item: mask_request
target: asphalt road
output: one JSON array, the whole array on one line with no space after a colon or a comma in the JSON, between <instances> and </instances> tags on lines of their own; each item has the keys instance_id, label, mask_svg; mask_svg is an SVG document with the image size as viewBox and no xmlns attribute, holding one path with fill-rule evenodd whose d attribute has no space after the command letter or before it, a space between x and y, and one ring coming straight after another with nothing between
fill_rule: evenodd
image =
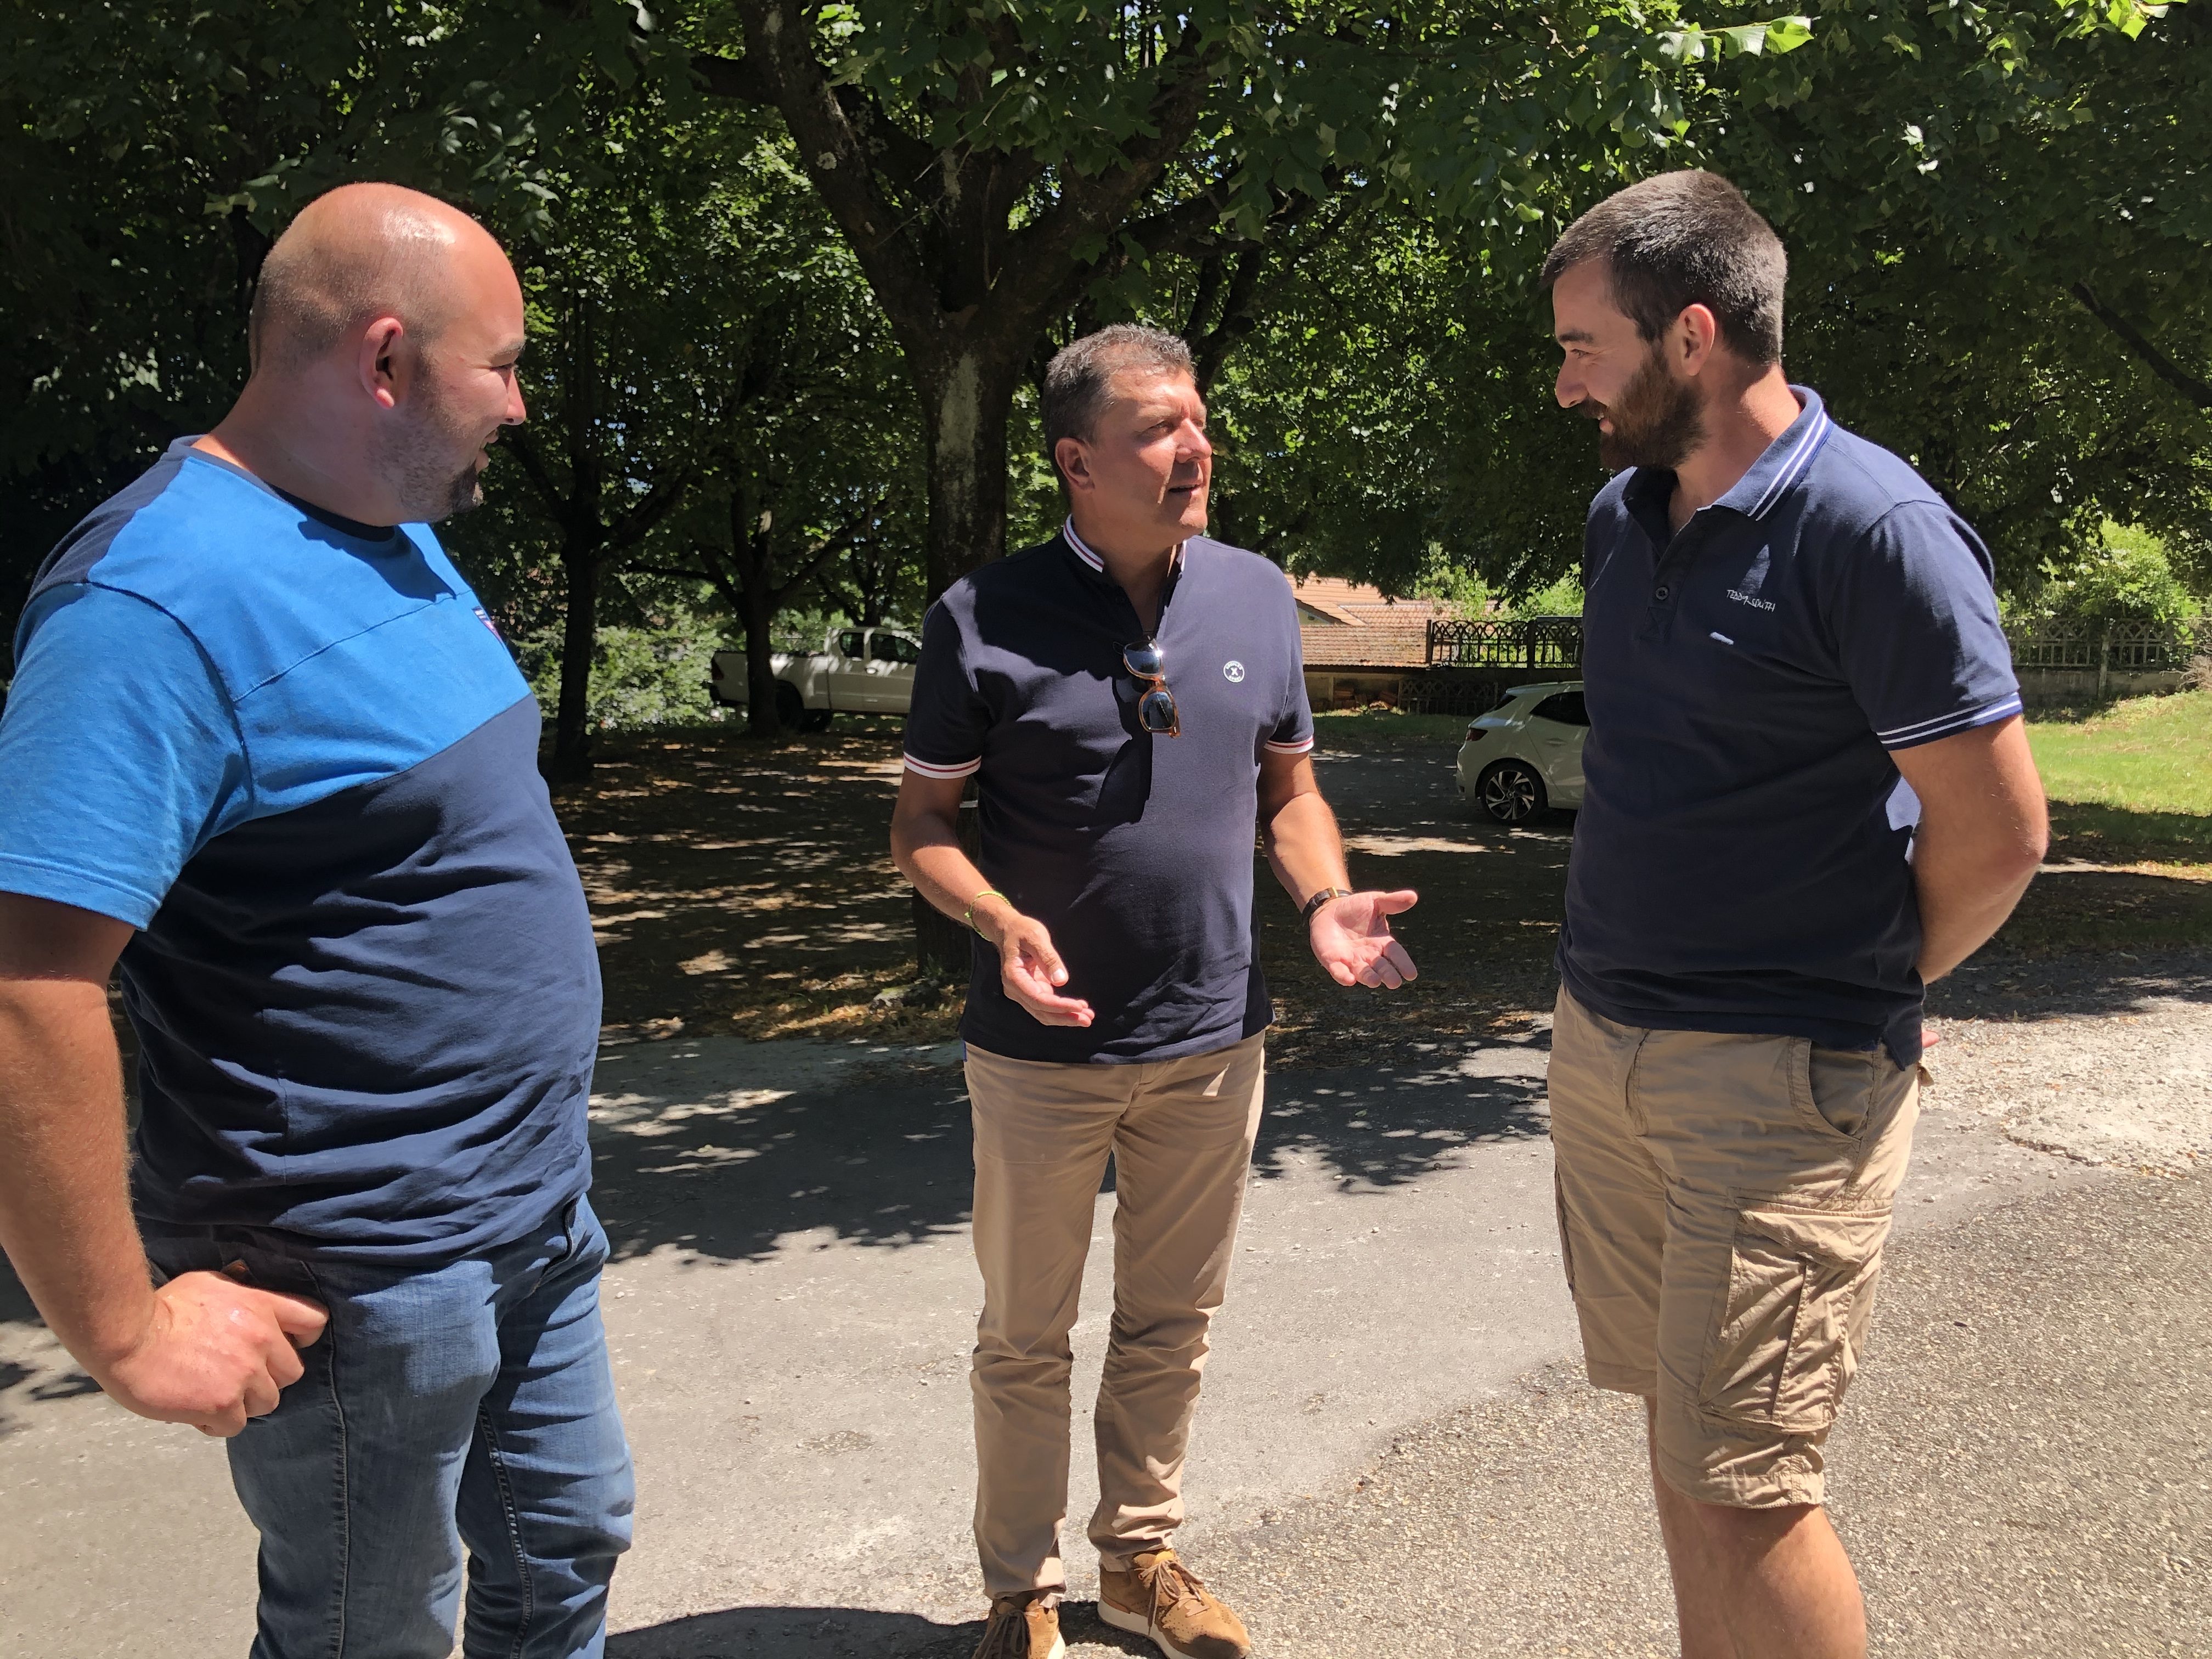
<instances>
[{"instance_id":1,"label":"asphalt road","mask_svg":"<svg viewBox=\"0 0 2212 1659\"><path fill-rule=\"evenodd\" d=\"M1632 1415L1563 1368L1573 1340L1551 1225L1540 1082L1546 1033L1534 1025L1518 1041L1445 1043L1362 1073L1283 1073L1275 1080L1233 1290L1208 1379L1191 1480L1190 1554L1248 1610L1268 1656L1663 1652L1664 1590L1636 1475ZM966 1136L949 1058L684 1041L611 1051L600 1078L601 1204L623 1255L607 1278L607 1313L642 1483L638 1548L617 1582L613 1651L625 1659L962 1654L977 1605L965 1532L969 1473L964 1370L976 1292L964 1235ZM2205 1178L2123 1171L2017 1144L1993 1100L2000 1066L2038 1076L2023 1040L2072 1065L2160 1031L2167 1070L2212 1051L2202 981L2112 986L2100 1007L2004 1031L1948 1061L1923 1131L1882 1334L1839 1434L1837 1513L1862 1558L1887 1653L2212 1653L2203 1330L2212 1327ZM48 1659L241 1654L250 1632L252 1540L228 1493L219 1447L125 1415L88 1392L18 1303L1 1308L0 1652ZM1107 1289L1099 1249L1079 1333L1078 1410L1094 1385ZM1091 1564L1077 1551L1075 1595L1089 1594ZM1080 1461L1073 1515L1090 1504Z\"/></svg>"},{"instance_id":2,"label":"asphalt road","mask_svg":"<svg viewBox=\"0 0 2212 1659\"><path fill-rule=\"evenodd\" d=\"M1231 1301L1219 1323L1190 1470L1187 1553L1248 1613L1267 1659L1668 1652L1663 1572L1638 1480L1633 1409L1580 1384L1553 1226L1542 1083L1547 1036L1544 1021L1396 1046L1358 1068L1285 1069L1273 1078ZM1882 1326L1837 1439L1836 1514L1864 1568L1881 1651L1894 1655L2212 1654L2204 1279L2212 1144L2212 963L2105 958L2039 965L1992 959L1942 988L1951 1024L1907 1186ZM682 1039L609 1049L594 1098L599 1206L617 1246L605 1305L641 1484L638 1547L616 1582L616 1659L966 1659L981 1605L966 1530L972 1468L964 1371L979 1291L965 1232L969 1171L964 1103L951 1054ZM125 1416L89 1389L0 1274L0 1655L8 1659L236 1659L251 1639L253 1548L215 1443ZM1101 1194L1078 1349L1076 1436L1096 1379L1107 1303L1111 1192ZM1079 1655L1135 1650L1075 1606L1069 1621ZM1094 1565L1075 1549L1073 1595L1091 1594ZM1078 1458L1073 1535L1093 1498Z\"/></svg>"}]
</instances>

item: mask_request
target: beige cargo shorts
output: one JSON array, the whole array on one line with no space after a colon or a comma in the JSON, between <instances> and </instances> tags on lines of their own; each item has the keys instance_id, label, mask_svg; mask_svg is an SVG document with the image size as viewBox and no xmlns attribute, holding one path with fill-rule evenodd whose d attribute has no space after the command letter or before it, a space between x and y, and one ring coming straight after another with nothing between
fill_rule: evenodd
<instances>
[{"instance_id":1,"label":"beige cargo shorts","mask_svg":"<svg viewBox=\"0 0 2212 1659\"><path fill-rule=\"evenodd\" d=\"M1886 1053L1824 1049L1801 1037L1648 1030L1620 1024L1590 1012L1563 990L1557 1003L1549 1079L1561 1244L1593 1385L1653 1400L1656 1466L1672 1487L1694 1500L1750 1509L1822 1503L1825 1443L1866 1343L1893 1204L1908 1161L1922 1072L1897 1066Z\"/></svg>"}]
</instances>

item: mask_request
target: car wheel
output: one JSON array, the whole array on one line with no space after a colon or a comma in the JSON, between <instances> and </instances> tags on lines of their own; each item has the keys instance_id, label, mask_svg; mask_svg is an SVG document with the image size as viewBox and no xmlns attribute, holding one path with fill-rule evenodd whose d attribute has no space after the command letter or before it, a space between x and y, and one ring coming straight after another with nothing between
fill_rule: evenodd
<instances>
[{"instance_id":1,"label":"car wheel","mask_svg":"<svg viewBox=\"0 0 2212 1659\"><path fill-rule=\"evenodd\" d=\"M778 681L775 694L777 719L780 726L788 731L797 731L802 728L806 714L802 697L797 688L784 681Z\"/></svg>"},{"instance_id":2,"label":"car wheel","mask_svg":"<svg viewBox=\"0 0 2212 1659\"><path fill-rule=\"evenodd\" d=\"M1484 811L1496 822L1510 825L1524 823L1545 808L1547 796L1541 779L1532 768L1518 761L1504 759L1485 769L1478 781L1478 797Z\"/></svg>"}]
</instances>

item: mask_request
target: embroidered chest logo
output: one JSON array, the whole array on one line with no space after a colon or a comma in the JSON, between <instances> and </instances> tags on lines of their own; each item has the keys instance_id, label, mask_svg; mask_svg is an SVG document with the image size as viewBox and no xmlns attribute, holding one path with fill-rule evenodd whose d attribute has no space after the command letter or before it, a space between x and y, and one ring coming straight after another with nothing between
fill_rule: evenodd
<instances>
[{"instance_id":1,"label":"embroidered chest logo","mask_svg":"<svg viewBox=\"0 0 2212 1659\"><path fill-rule=\"evenodd\" d=\"M1245 668L1240 660L1231 659L1224 663L1223 669L1224 678L1232 684L1241 684L1245 677Z\"/></svg>"},{"instance_id":2,"label":"embroidered chest logo","mask_svg":"<svg viewBox=\"0 0 2212 1659\"><path fill-rule=\"evenodd\" d=\"M1727 597L1734 602L1768 612L1776 611L1776 604L1760 596L1769 572L1770 555L1767 549L1762 547L1739 585L1726 589Z\"/></svg>"}]
</instances>

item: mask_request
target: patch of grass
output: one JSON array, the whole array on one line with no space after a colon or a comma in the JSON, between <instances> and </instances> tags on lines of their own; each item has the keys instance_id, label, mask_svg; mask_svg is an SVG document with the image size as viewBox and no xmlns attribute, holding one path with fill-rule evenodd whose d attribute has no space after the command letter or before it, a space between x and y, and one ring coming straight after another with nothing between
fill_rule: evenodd
<instances>
[{"instance_id":1,"label":"patch of grass","mask_svg":"<svg viewBox=\"0 0 2212 1659\"><path fill-rule=\"evenodd\" d=\"M2083 718L2042 717L2029 722L2028 738L2052 803L2054 857L2087 859L2103 863L2212 864L2212 691L2130 699Z\"/></svg>"},{"instance_id":2,"label":"patch of grass","mask_svg":"<svg viewBox=\"0 0 2212 1659\"><path fill-rule=\"evenodd\" d=\"M2053 799L2119 806L2134 811L2212 816L2212 691L2191 691L2124 700L2083 718L2041 717L2028 722L2031 744Z\"/></svg>"},{"instance_id":3,"label":"patch of grass","mask_svg":"<svg viewBox=\"0 0 2212 1659\"><path fill-rule=\"evenodd\" d=\"M2060 867L2039 878L1998 939L2000 946L2032 957L2072 951L2128 951L2212 944L2212 691L2138 698L2075 715L2041 715L2029 722L2028 737L2051 799L2052 864Z\"/></svg>"},{"instance_id":4,"label":"patch of grass","mask_svg":"<svg viewBox=\"0 0 2212 1659\"><path fill-rule=\"evenodd\" d=\"M1463 738L1471 716L1407 714L1391 708L1379 707L1357 710L1322 711L1315 714L1317 748L1361 752L1411 747L1443 748L1448 754L1455 750Z\"/></svg>"}]
</instances>

